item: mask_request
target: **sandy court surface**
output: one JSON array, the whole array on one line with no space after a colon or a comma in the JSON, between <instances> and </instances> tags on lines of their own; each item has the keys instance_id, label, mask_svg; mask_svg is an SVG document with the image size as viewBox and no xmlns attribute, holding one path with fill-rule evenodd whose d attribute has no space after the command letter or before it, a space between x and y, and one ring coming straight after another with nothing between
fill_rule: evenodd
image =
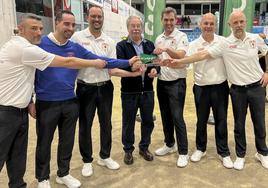
<instances>
[{"instance_id":1,"label":"sandy court surface","mask_svg":"<svg viewBox=\"0 0 268 188\"><path fill-rule=\"evenodd\" d=\"M140 139L140 124L136 122L136 138L134 156L134 164L130 166L123 164L123 157L124 153L122 149L121 138L121 111L120 88L120 78L112 78L115 87L112 122L113 126L113 135L112 158L118 162L121 166L120 170L113 171L97 165L97 161L99 149L99 130L98 119L95 117L93 128L93 138L94 162L93 160L94 173L91 177L86 178L81 175L82 161L79 152L77 130L75 144L72 157L70 174L82 181L82 187L99 188L114 188L135 187L139 188L158 187L238 187L246 188L251 187L268 187L267 183L268 177L268 170L264 169L259 162L255 160L254 156L256 152L252 123L249 114L246 122L247 144L247 151L245 168L241 171L225 169L222 165L216 152L214 134L214 126L208 125L208 136L207 155L198 163L194 163L190 162L186 168L178 168L176 165L178 154L172 154L162 157L155 157L153 162L148 162L139 156L138 151L138 143ZM195 109L192 91L193 80L191 71L189 71L187 81L187 94L184 115L187 127L189 146L189 155L195 150L195 126L196 120ZM35 179L35 171L34 166L36 141L35 126L35 122L32 118L30 121L28 151L27 170L25 176L29 188L37 187L37 182ZM163 145L163 133L157 97L155 97L155 109L154 113L157 118L155 122L155 128L152 135L152 143L149 149L153 152L159 147ZM57 168L56 156L58 135L56 131L52 147L51 172L51 184L52 188L60 188L65 186L56 184L55 180ZM228 121L229 145L231 153L231 159L235 159L234 145L233 120L231 106L231 101L229 101ZM0 188L6 188L8 182L5 166L0 174ZM267 113L268 109L266 103L266 129L268 122Z\"/></svg>"}]
</instances>

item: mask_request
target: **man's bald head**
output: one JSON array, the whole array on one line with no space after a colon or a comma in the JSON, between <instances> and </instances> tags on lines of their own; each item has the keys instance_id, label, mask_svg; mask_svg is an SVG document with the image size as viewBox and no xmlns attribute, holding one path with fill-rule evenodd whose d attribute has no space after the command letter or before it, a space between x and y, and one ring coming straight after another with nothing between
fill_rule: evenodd
<instances>
[{"instance_id":1,"label":"man's bald head","mask_svg":"<svg viewBox=\"0 0 268 188\"><path fill-rule=\"evenodd\" d=\"M246 34L245 35L246 22L246 18L245 14L241 11L235 11L230 14L228 23L232 31L234 36L239 39L243 40Z\"/></svg>"},{"instance_id":2,"label":"man's bald head","mask_svg":"<svg viewBox=\"0 0 268 188\"><path fill-rule=\"evenodd\" d=\"M201 19L201 23L209 19L210 20L214 20L215 25L216 23L216 16L214 14L210 13L207 13L203 15Z\"/></svg>"},{"instance_id":3,"label":"man's bald head","mask_svg":"<svg viewBox=\"0 0 268 188\"><path fill-rule=\"evenodd\" d=\"M211 40L213 38L216 28L216 19L215 15L214 15L211 13L207 13L203 15L200 23L200 27L202 32L202 35L205 40Z\"/></svg>"},{"instance_id":4,"label":"man's bald head","mask_svg":"<svg viewBox=\"0 0 268 188\"><path fill-rule=\"evenodd\" d=\"M235 19L239 17L244 18L245 22L246 21L246 17L244 13L242 12L244 11L237 10L235 11L233 11L230 15L228 21L229 24Z\"/></svg>"}]
</instances>

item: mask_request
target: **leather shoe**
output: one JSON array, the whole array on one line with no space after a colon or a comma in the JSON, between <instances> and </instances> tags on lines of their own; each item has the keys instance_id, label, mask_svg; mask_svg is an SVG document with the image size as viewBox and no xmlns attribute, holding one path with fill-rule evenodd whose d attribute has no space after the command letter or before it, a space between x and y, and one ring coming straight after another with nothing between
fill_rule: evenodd
<instances>
[{"instance_id":1,"label":"leather shoe","mask_svg":"<svg viewBox=\"0 0 268 188\"><path fill-rule=\"evenodd\" d=\"M148 161L152 161L153 159L153 154L147 149L145 150L139 150L139 154L146 160Z\"/></svg>"},{"instance_id":2,"label":"leather shoe","mask_svg":"<svg viewBox=\"0 0 268 188\"><path fill-rule=\"evenodd\" d=\"M125 152L124 161L125 164L129 165L133 164L134 160L133 159L132 153L130 152Z\"/></svg>"}]
</instances>

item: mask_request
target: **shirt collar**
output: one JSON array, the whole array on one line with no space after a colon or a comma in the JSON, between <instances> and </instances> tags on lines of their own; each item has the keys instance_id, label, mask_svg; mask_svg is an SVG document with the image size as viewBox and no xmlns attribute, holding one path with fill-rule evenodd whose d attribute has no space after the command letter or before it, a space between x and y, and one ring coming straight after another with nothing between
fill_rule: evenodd
<instances>
[{"instance_id":1,"label":"shirt collar","mask_svg":"<svg viewBox=\"0 0 268 188\"><path fill-rule=\"evenodd\" d=\"M98 38L94 38L96 37L90 32L89 27L85 29L85 33L84 31L86 37L88 38L97 39L104 40L104 34L101 30L101 34Z\"/></svg>"},{"instance_id":2,"label":"shirt collar","mask_svg":"<svg viewBox=\"0 0 268 188\"><path fill-rule=\"evenodd\" d=\"M229 37L229 38L231 41L236 42L241 41L241 39L236 38L232 32ZM247 39L251 37L248 35L251 35L247 32L245 32L245 36L246 35L243 41L247 40Z\"/></svg>"},{"instance_id":3,"label":"shirt collar","mask_svg":"<svg viewBox=\"0 0 268 188\"><path fill-rule=\"evenodd\" d=\"M202 45L207 44L209 44L209 43L203 38L202 33L199 38L200 41ZM215 33L214 36L213 40L210 44L211 44L215 43L219 41L218 37Z\"/></svg>"},{"instance_id":4,"label":"shirt collar","mask_svg":"<svg viewBox=\"0 0 268 188\"><path fill-rule=\"evenodd\" d=\"M67 44L69 40L68 40L64 43L62 44L57 40L52 32L51 31L48 35L48 37L51 41L59 46L63 46Z\"/></svg>"},{"instance_id":5,"label":"shirt collar","mask_svg":"<svg viewBox=\"0 0 268 188\"><path fill-rule=\"evenodd\" d=\"M127 39L127 43L134 44L138 45L129 37ZM146 43L148 41L146 39L142 38L141 42L139 45L143 44L142 43Z\"/></svg>"},{"instance_id":6,"label":"shirt collar","mask_svg":"<svg viewBox=\"0 0 268 188\"><path fill-rule=\"evenodd\" d=\"M17 39L22 40L30 44L31 44L27 39L21 36L17 35L18 36L12 36L13 39L14 37L17 41Z\"/></svg>"},{"instance_id":7,"label":"shirt collar","mask_svg":"<svg viewBox=\"0 0 268 188\"><path fill-rule=\"evenodd\" d=\"M174 38L175 37L177 32L176 28L174 28L174 29L170 35L166 36L165 33L166 32L163 32L161 37L164 38Z\"/></svg>"}]
</instances>

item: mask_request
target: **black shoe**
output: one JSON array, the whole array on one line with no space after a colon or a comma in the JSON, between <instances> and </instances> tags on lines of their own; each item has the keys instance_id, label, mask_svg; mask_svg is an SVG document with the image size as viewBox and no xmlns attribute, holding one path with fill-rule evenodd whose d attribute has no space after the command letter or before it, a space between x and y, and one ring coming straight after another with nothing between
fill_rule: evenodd
<instances>
[{"instance_id":1,"label":"black shoe","mask_svg":"<svg viewBox=\"0 0 268 188\"><path fill-rule=\"evenodd\" d=\"M124 161L125 164L129 165L133 164L134 160L133 159L132 153L130 152L125 152Z\"/></svg>"},{"instance_id":2,"label":"black shoe","mask_svg":"<svg viewBox=\"0 0 268 188\"><path fill-rule=\"evenodd\" d=\"M139 150L139 154L146 160L148 161L152 161L153 159L153 154L147 149L145 150Z\"/></svg>"}]
</instances>

